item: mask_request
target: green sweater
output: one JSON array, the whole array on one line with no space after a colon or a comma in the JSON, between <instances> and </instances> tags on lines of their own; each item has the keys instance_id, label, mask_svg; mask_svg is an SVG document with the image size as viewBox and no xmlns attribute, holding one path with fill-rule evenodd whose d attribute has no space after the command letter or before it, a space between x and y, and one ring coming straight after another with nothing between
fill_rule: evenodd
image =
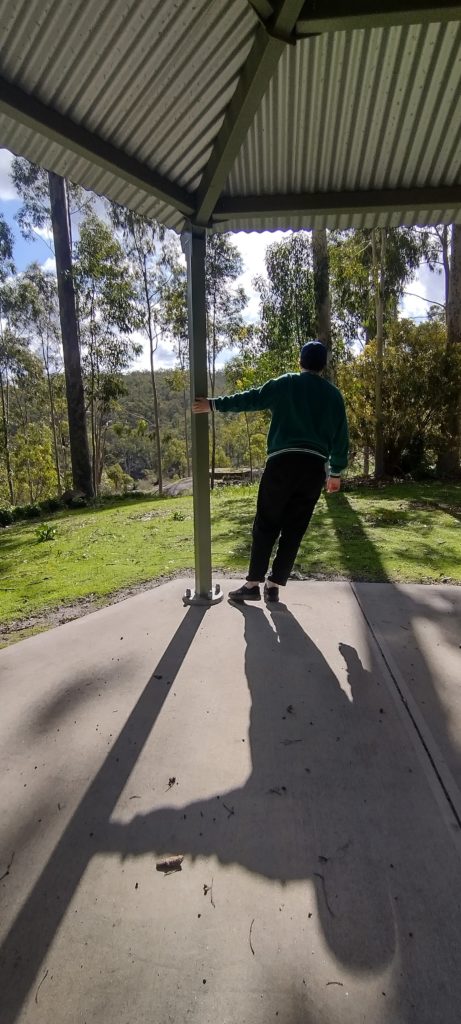
<instances>
[{"instance_id":1,"label":"green sweater","mask_svg":"<svg viewBox=\"0 0 461 1024\"><path fill-rule=\"evenodd\" d=\"M330 461L330 475L339 476L346 467L348 459L348 429L343 397L338 389L321 376L307 372L286 374L263 385L231 396L214 398L210 402L215 410L225 413L252 412L270 410L272 415L268 438L268 457L287 452L302 451L317 455L325 461Z\"/></svg>"}]
</instances>

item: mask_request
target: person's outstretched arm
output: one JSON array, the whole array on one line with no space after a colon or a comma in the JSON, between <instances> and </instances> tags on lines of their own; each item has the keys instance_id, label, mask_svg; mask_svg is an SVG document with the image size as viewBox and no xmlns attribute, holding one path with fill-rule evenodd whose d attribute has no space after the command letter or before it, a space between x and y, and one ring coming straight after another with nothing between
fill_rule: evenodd
<instances>
[{"instance_id":1,"label":"person's outstretched arm","mask_svg":"<svg viewBox=\"0 0 461 1024\"><path fill-rule=\"evenodd\" d=\"M278 384L278 380L270 380L258 388L254 388L229 396L224 396L211 399L205 398L197 398L192 404L192 411L197 414L210 412L212 408L222 413L256 412L271 409L274 403Z\"/></svg>"}]
</instances>

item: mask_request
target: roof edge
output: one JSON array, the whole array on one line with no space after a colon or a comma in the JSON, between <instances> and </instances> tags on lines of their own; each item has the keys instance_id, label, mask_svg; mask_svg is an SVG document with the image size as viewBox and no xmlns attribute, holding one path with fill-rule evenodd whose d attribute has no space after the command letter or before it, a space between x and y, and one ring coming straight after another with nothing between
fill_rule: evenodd
<instances>
[{"instance_id":1,"label":"roof edge","mask_svg":"<svg viewBox=\"0 0 461 1024\"><path fill-rule=\"evenodd\" d=\"M271 194L247 196L224 196L218 201L212 219L213 224L221 224L227 220L239 218L246 219L262 219L269 216L303 216L312 214L386 212L405 210L412 211L434 209L443 210L461 206L461 184L449 186L400 188L387 190L326 192L290 194Z\"/></svg>"},{"instance_id":2,"label":"roof edge","mask_svg":"<svg viewBox=\"0 0 461 1024\"><path fill-rule=\"evenodd\" d=\"M133 186L138 187L187 216L193 214L195 206L194 199L191 193L165 178L133 157L94 134L5 79L0 77L0 112L43 136L54 143L58 143L78 156L87 159L104 170L112 172Z\"/></svg>"}]
</instances>

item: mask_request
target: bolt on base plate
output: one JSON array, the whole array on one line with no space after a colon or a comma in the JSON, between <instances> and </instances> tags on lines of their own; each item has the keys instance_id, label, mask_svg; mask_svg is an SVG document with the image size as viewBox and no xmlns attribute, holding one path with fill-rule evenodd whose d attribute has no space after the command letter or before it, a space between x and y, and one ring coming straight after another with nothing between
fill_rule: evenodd
<instances>
[{"instance_id":1,"label":"bolt on base plate","mask_svg":"<svg viewBox=\"0 0 461 1024\"><path fill-rule=\"evenodd\" d=\"M188 588L182 598L184 605L203 605L207 606L217 604L221 602L224 596L220 584L214 584L208 595L203 595L199 594L194 590Z\"/></svg>"}]
</instances>

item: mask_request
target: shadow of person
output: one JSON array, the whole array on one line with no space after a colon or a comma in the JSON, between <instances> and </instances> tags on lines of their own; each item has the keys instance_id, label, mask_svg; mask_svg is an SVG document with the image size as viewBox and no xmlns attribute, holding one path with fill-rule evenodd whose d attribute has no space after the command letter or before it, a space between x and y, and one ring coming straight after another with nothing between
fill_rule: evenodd
<instances>
[{"instance_id":1,"label":"shadow of person","mask_svg":"<svg viewBox=\"0 0 461 1024\"><path fill-rule=\"evenodd\" d=\"M266 614L261 608L234 606L243 617L245 638L245 671L251 696L250 735L252 772L244 786L179 808L165 807L133 818L129 824L110 821L102 847L129 857L146 853L216 857L223 864L239 864L246 870L283 883L310 879L314 884L321 923L327 943L341 963L359 971L375 971L387 964L393 955L395 944L393 917L383 864L386 824L380 819L379 803L370 774L364 787L364 758L372 757L380 739L377 725L370 729L370 675L362 670L356 652L344 645L342 651L348 665L352 699L345 693L320 650L282 603Z\"/></svg>"}]
</instances>

